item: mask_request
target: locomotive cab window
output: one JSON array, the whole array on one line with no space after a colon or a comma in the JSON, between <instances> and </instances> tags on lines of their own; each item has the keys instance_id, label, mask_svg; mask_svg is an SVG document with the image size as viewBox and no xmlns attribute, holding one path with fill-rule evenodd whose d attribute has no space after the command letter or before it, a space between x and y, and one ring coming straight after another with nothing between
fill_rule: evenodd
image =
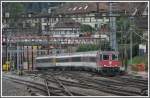
<instances>
[{"instance_id":1,"label":"locomotive cab window","mask_svg":"<svg viewBox=\"0 0 150 98\"><path fill-rule=\"evenodd\" d=\"M109 60L109 55L105 55L104 53L103 58L103 60Z\"/></svg>"},{"instance_id":2,"label":"locomotive cab window","mask_svg":"<svg viewBox=\"0 0 150 98\"><path fill-rule=\"evenodd\" d=\"M112 60L118 60L118 55L112 54Z\"/></svg>"}]
</instances>

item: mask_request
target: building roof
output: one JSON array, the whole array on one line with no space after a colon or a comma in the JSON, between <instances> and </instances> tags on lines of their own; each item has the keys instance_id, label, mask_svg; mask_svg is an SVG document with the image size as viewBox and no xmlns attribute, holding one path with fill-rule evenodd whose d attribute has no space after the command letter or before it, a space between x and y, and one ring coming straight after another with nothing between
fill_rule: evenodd
<instances>
[{"instance_id":1,"label":"building roof","mask_svg":"<svg viewBox=\"0 0 150 98\"><path fill-rule=\"evenodd\" d=\"M73 2L75 3L67 3L63 6L58 9L57 12L59 14L64 14L62 13L66 14L70 14L85 13L94 12L98 10L96 10L97 8L96 3L87 3L83 2L77 3ZM103 6L98 6L102 9L107 9L107 7L105 3L100 4Z\"/></svg>"},{"instance_id":2,"label":"building roof","mask_svg":"<svg viewBox=\"0 0 150 98\"><path fill-rule=\"evenodd\" d=\"M65 18L63 19L62 19L55 24L54 27L55 28L80 28L81 24L77 22L75 22L75 20L69 18Z\"/></svg>"},{"instance_id":3,"label":"building roof","mask_svg":"<svg viewBox=\"0 0 150 98\"><path fill-rule=\"evenodd\" d=\"M95 12L99 12L104 13L102 12L108 13L109 11L109 2L79 2L81 3L77 2L76 3L74 2L69 2L65 4L58 9L56 10L57 14L81 14ZM137 12L140 13L142 12L147 4L146 2L131 2L133 3L129 2L116 2L118 3L113 3L112 6L112 11L115 12L124 13L128 14L126 13L132 14L135 10L136 7L138 10Z\"/></svg>"},{"instance_id":4,"label":"building roof","mask_svg":"<svg viewBox=\"0 0 150 98\"><path fill-rule=\"evenodd\" d=\"M79 2L81 3L77 2L76 3L74 2L69 2L65 4L58 9L57 9L55 14L68 15L66 14L71 15L69 14L74 15L79 14L79 15L87 13L97 13L97 12L101 14L102 13L107 13L108 16L109 12L109 2ZM141 29L145 28L144 29L148 27L148 20L147 16L146 18L140 17L144 14L143 13L145 14L145 12L148 13L148 3L144 2L116 2L118 3L113 3L112 6L112 12L114 12L118 14L133 15L140 16L136 18L135 18L137 26L141 28ZM142 25L140 24L141 22L142 24Z\"/></svg>"}]
</instances>

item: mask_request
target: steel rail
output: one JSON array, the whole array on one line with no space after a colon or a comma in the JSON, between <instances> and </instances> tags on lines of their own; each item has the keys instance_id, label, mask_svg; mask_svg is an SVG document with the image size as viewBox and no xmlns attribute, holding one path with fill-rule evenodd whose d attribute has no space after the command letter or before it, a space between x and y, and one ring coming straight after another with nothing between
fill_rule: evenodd
<instances>
[{"instance_id":1,"label":"steel rail","mask_svg":"<svg viewBox=\"0 0 150 98\"><path fill-rule=\"evenodd\" d=\"M104 88L111 90L113 90L111 91L117 94L115 91L119 91L118 95L119 94L120 95L124 95L135 96L140 95L140 92L137 92L124 89L121 87L122 88L118 87L114 86L116 85L108 84L105 82L94 80L90 79L92 78L83 77L85 76L82 77L78 75L74 76L74 75L71 76L71 74L68 74L68 76L72 77L75 79L79 80L81 82L86 83L84 84L94 83L98 85L91 85L94 87L96 88L94 89L98 88L102 90L102 87L104 91Z\"/></svg>"},{"instance_id":2,"label":"steel rail","mask_svg":"<svg viewBox=\"0 0 150 98\"><path fill-rule=\"evenodd\" d=\"M52 78L56 81L54 82L58 82L57 83L60 88L62 88L63 92L65 92L67 95L72 96L74 95L64 86L62 82L57 79L53 74L54 73L49 73L51 72L47 73L51 76L46 75L47 78Z\"/></svg>"},{"instance_id":3,"label":"steel rail","mask_svg":"<svg viewBox=\"0 0 150 98\"><path fill-rule=\"evenodd\" d=\"M3 78L17 83L25 85L29 87L34 88L43 92L45 94L42 96L47 96L47 92L48 92L46 88L45 90L45 84L44 83L42 84L43 83L38 83L33 81L20 79L12 77L6 76L3 77ZM57 93L52 92L54 91L49 91L51 95L61 96L61 94ZM51 86L48 85L48 87L55 90L59 90L61 88L58 88Z\"/></svg>"},{"instance_id":4,"label":"steel rail","mask_svg":"<svg viewBox=\"0 0 150 98\"><path fill-rule=\"evenodd\" d=\"M45 83L48 95L49 96L51 96L50 91L47 80L45 79L44 81Z\"/></svg>"},{"instance_id":5,"label":"steel rail","mask_svg":"<svg viewBox=\"0 0 150 98\"><path fill-rule=\"evenodd\" d=\"M93 80L91 77L87 77L83 76L80 74L76 72L68 72L66 73L65 71L59 72L52 71L51 73L54 73L52 74L58 76L58 75L62 76L60 75L66 76L70 78L75 79L79 81L79 83L70 81L62 80L64 79L60 79L56 78L64 85L71 86L71 87L73 86L83 88L90 89L94 89L96 90L105 92L113 94L119 95L123 96L121 95L128 96L126 95L130 96L134 96L141 95L141 92L139 91L132 91L124 88L123 90L123 86L126 85L130 85L128 84L127 84L116 82L109 81L109 82L105 80L104 82L104 80L102 81L98 79ZM51 74L49 77L49 73L46 73L45 76L49 79L47 80L54 83L55 81L51 76ZM119 87L116 87L117 86Z\"/></svg>"}]
</instances>

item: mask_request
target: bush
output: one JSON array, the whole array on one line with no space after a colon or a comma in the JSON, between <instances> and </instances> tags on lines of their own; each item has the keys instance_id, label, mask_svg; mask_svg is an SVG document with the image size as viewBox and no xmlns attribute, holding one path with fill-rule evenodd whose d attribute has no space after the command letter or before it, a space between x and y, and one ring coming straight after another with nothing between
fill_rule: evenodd
<instances>
[{"instance_id":1,"label":"bush","mask_svg":"<svg viewBox=\"0 0 150 98\"><path fill-rule=\"evenodd\" d=\"M133 67L132 65L133 69L137 69L134 67L138 64L145 64L145 71L148 71L148 56L146 55L144 56L137 56L133 58L132 63ZM129 59L128 64L131 62Z\"/></svg>"},{"instance_id":2,"label":"bush","mask_svg":"<svg viewBox=\"0 0 150 98\"><path fill-rule=\"evenodd\" d=\"M132 65L131 66L131 70L134 71L138 71L138 67L134 64Z\"/></svg>"},{"instance_id":3,"label":"bush","mask_svg":"<svg viewBox=\"0 0 150 98\"><path fill-rule=\"evenodd\" d=\"M83 26L82 24L80 28L81 32L91 32L95 31L95 29L89 25L83 24Z\"/></svg>"}]
</instances>

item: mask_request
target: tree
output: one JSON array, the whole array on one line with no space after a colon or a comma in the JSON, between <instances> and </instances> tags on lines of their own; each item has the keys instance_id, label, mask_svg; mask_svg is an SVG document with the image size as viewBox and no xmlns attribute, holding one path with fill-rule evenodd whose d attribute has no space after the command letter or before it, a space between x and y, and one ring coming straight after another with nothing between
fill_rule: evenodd
<instances>
[{"instance_id":1,"label":"tree","mask_svg":"<svg viewBox=\"0 0 150 98\"><path fill-rule=\"evenodd\" d=\"M117 30L116 35L117 33L116 37L117 35L117 40L118 44L121 44L117 46L120 46L118 47L119 49L120 54L123 66L124 64L125 66L125 70L127 70L127 62L128 56L127 52L128 54L127 50L129 50L129 48L127 49L128 44L127 46L127 44L129 41L130 40L128 36L130 34L128 34L130 26L130 22L128 18L129 17L119 17L119 19L117 21Z\"/></svg>"},{"instance_id":2,"label":"tree","mask_svg":"<svg viewBox=\"0 0 150 98\"><path fill-rule=\"evenodd\" d=\"M84 24L80 26L80 27L81 32L85 33L83 32L88 32L93 33L91 32L95 31L95 29L89 25Z\"/></svg>"},{"instance_id":3,"label":"tree","mask_svg":"<svg viewBox=\"0 0 150 98\"><path fill-rule=\"evenodd\" d=\"M24 12L25 8L23 3L17 2L5 2L4 4L3 2L3 7L4 11L9 13L9 17L14 17L10 19L9 18L9 23L10 27L14 27L17 26L17 22L20 20L15 17L17 16ZM5 13L4 12L4 14L5 14Z\"/></svg>"},{"instance_id":4,"label":"tree","mask_svg":"<svg viewBox=\"0 0 150 98\"><path fill-rule=\"evenodd\" d=\"M99 49L98 46L94 45L80 45L77 50L77 52L81 52L90 51L98 50Z\"/></svg>"},{"instance_id":5,"label":"tree","mask_svg":"<svg viewBox=\"0 0 150 98\"><path fill-rule=\"evenodd\" d=\"M76 50L77 52L85 52L85 51L109 50L110 49L110 47L105 47L108 46L107 44L109 43L102 44L102 46L101 49L100 48L99 45L95 45L95 44L85 44L85 45L81 45L77 48L77 50ZM104 43L104 42L103 42Z\"/></svg>"},{"instance_id":6,"label":"tree","mask_svg":"<svg viewBox=\"0 0 150 98\"><path fill-rule=\"evenodd\" d=\"M124 42L125 44L124 39L126 39L126 41L130 39L127 39L128 31L130 27L130 22L128 18L126 17L120 17L117 21L117 36L118 40L117 38L118 44L123 44Z\"/></svg>"},{"instance_id":7,"label":"tree","mask_svg":"<svg viewBox=\"0 0 150 98\"><path fill-rule=\"evenodd\" d=\"M119 49L123 63L125 66L126 64L127 66L127 61L130 56L129 52L130 53L131 53L130 48L130 35L132 32L132 57L138 56L138 53L139 49L138 51L139 43L140 45L142 39L139 37L142 36L143 32L142 30L139 30L139 27L138 29L135 23L132 23L131 25L131 20L127 17L120 17L117 22L117 38L118 38L117 40L120 45L119 44ZM127 67L126 65L126 70L127 68ZM136 36L139 35L141 36Z\"/></svg>"},{"instance_id":8,"label":"tree","mask_svg":"<svg viewBox=\"0 0 150 98\"><path fill-rule=\"evenodd\" d=\"M5 12L9 12L10 13L10 17L15 17L15 16L20 14L20 13L24 12L25 8L23 3L17 2L7 2L3 3L3 9L5 9Z\"/></svg>"}]
</instances>

